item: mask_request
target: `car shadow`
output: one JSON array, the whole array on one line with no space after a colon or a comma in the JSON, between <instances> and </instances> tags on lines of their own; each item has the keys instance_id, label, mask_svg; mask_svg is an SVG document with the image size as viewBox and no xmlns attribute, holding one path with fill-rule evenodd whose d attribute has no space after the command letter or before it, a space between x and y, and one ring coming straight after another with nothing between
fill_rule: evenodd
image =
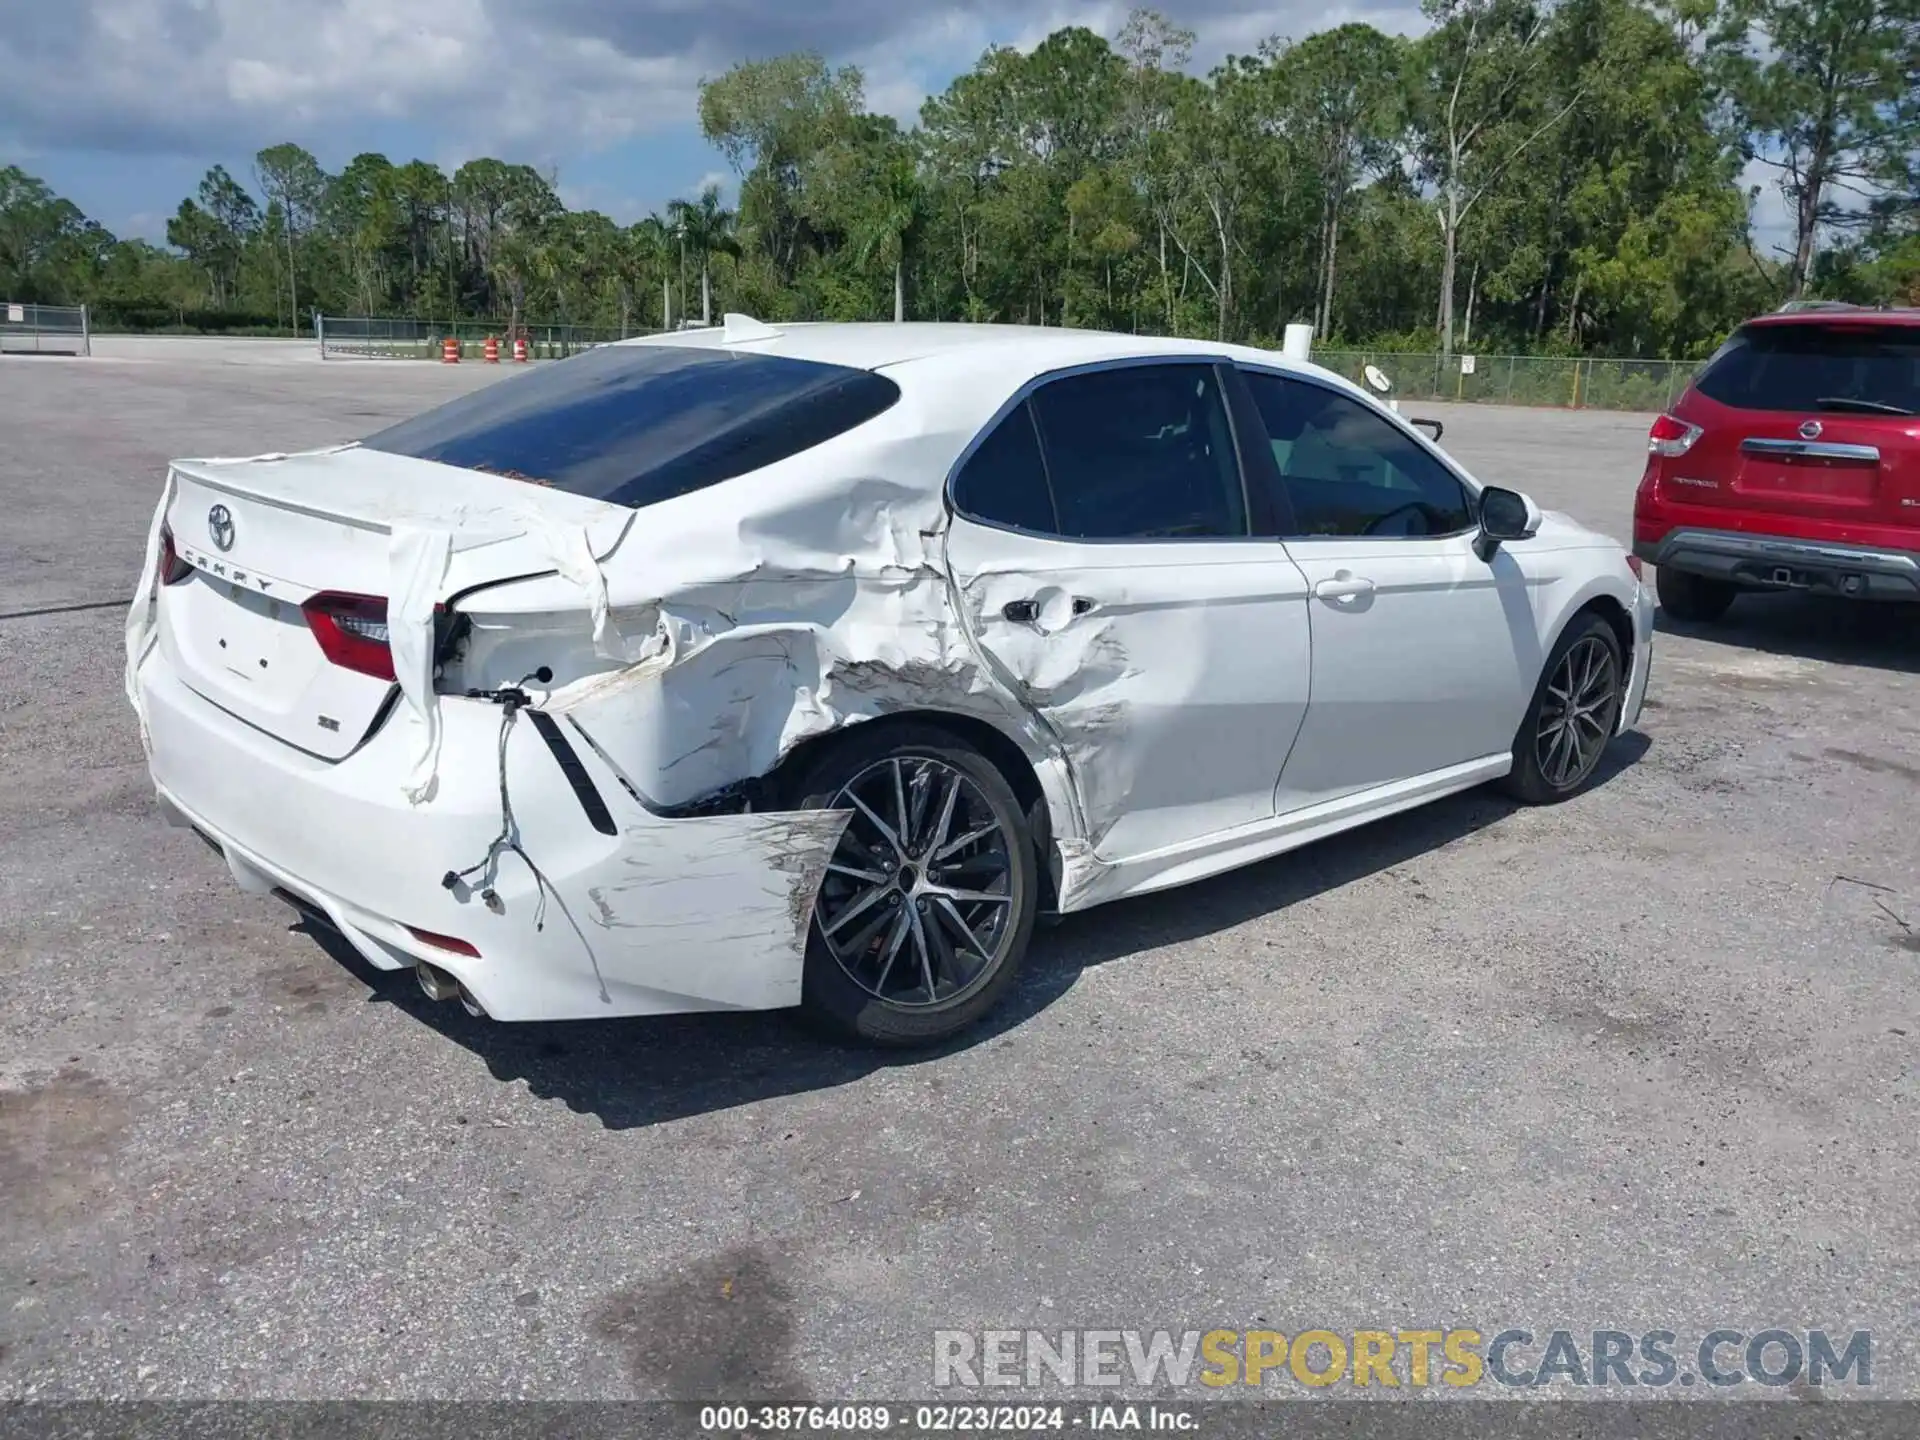
<instances>
[{"instance_id":1,"label":"car shadow","mask_svg":"<svg viewBox=\"0 0 1920 1440\"><path fill-rule=\"evenodd\" d=\"M337 933L305 920L293 928L311 937L371 989L371 1002L391 1004L478 1056L500 1082L524 1082L532 1094L596 1117L609 1129L644 1127L779 1096L837 1088L882 1069L928 1064L969 1048L1013 1041L1012 1033L1066 995L1087 969L1220 932L1393 868L1494 825L1520 807L1497 791L1483 786L1209 880L1051 920L1038 929L1020 984L987 1019L945 1045L903 1053L861 1049L818 1038L785 1013L733 1013L622 1020L502 1024L469 1016L456 1003L427 1000L410 973L374 971ZM1604 786L1644 755L1650 742L1636 731L1611 745L1594 785Z\"/></svg>"},{"instance_id":2,"label":"car shadow","mask_svg":"<svg viewBox=\"0 0 1920 1440\"><path fill-rule=\"evenodd\" d=\"M1656 611L1655 628L1660 634L1711 641L1783 656L1908 673L1920 673L1920 604L1854 601L1789 592L1742 594L1723 618L1706 624L1675 621L1664 608Z\"/></svg>"}]
</instances>

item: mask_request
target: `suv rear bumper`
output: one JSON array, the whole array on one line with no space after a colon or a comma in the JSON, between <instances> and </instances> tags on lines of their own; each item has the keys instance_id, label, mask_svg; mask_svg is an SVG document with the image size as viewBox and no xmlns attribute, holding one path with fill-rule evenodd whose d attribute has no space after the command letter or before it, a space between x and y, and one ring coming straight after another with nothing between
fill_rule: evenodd
<instances>
[{"instance_id":1,"label":"suv rear bumper","mask_svg":"<svg viewBox=\"0 0 1920 1440\"><path fill-rule=\"evenodd\" d=\"M1634 554L1645 562L1755 589L1804 590L1862 599L1920 601L1920 552L1679 526L1657 541L1635 541Z\"/></svg>"}]
</instances>

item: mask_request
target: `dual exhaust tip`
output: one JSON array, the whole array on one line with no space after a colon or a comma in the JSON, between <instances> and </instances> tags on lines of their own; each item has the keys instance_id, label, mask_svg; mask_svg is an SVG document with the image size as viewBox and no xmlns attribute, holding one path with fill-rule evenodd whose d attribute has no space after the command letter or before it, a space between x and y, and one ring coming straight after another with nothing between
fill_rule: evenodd
<instances>
[{"instance_id":1,"label":"dual exhaust tip","mask_svg":"<svg viewBox=\"0 0 1920 1440\"><path fill-rule=\"evenodd\" d=\"M485 1009L466 987L452 974L424 960L416 961L415 977L423 994L429 999L437 1002L457 999L467 1014L476 1018L487 1018Z\"/></svg>"}]
</instances>

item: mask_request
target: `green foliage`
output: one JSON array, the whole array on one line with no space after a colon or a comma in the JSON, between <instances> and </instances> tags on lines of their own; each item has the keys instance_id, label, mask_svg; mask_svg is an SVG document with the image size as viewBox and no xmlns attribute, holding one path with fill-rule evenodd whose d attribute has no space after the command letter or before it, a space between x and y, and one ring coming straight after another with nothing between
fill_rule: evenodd
<instances>
[{"instance_id":1,"label":"green foliage","mask_svg":"<svg viewBox=\"0 0 1920 1440\"><path fill-rule=\"evenodd\" d=\"M714 188L630 226L561 205L550 176L485 156L453 171L367 152L329 175L305 149L279 144L254 157L250 188L216 165L167 224L168 248L117 240L19 168L0 169L0 290L7 298L89 302L107 325L291 327L318 311L524 325L528 319L628 331L739 309L771 320L915 318L1084 326L1276 343L1288 322L1310 320L1326 346L1423 354L1434 394L1486 389L1493 377L1460 377L1433 354L1703 356L1741 319L1799 291L1873 303L1920 303L1920 0L1427 0L1428 31L1413 41L1351 23L1228 57L1206 78L1191 73L1193 35L1152 10L1134 10L1112 41L1080 26L1058 30L1028 51L996 46L925 105L915 128L867 111L861 72L807 53L742 63L701 85L698 122L740 177L735 209ZM1756 159L1776 169L1795 220L1785 259L1758 253L1742 171ZM1499 385L1529 403L1571 403L1571 369L1544 360L1496 367ZM1578 372L1585 395L1641 402L1664 397L1669 371L1597 366Z\"/></svg>"},{"instance_id":2,"label":"green foliage","mask_svg":"<svg viewBox=\"0 0 1920 1440\"><path fill-rule=\"evenodd\" d=\"M1745 152L1772 167L1795 218L1795 248L1788 274L1789 294L1803 294L1813 282L1821 227L1850 226L1866 217L1844 199L1887 184L1912 196L1916 127L1920 120L1920 0L1732 0L1720 24L1725 51L1718 64L1739 119Z\"/></svg>"}]
</instances>

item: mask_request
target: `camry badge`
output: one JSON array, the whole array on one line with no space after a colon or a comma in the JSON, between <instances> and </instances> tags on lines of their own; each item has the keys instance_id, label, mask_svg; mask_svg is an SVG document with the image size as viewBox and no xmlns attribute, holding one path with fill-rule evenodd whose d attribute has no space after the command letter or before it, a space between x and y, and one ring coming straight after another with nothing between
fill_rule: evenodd
<instances>
[{"instance_id":1,"label":"camry badge","mask_svg":"<svg viewBox=\"0 0 1920 1440\"><path fill-rule=\"evenodd\" d=\"M230 512L224 504L215 504L208 513L208 525L210 537L217 548L223 552L231 551L235 539L235 526Z\"/></svg>"}]
</instances>

